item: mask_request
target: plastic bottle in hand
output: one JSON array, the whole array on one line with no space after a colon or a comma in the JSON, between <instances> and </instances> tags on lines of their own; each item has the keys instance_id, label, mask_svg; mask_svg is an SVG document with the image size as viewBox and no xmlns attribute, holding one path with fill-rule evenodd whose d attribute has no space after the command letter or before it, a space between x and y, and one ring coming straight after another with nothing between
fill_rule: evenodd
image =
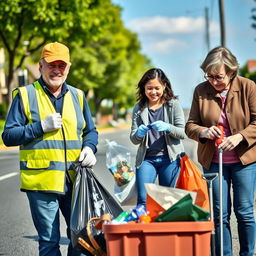
<instances>
[{"instance_id":1,"label":"plastic bottle in hand","mask_svg":"<svg viewBox=\"0 0 256 256\"><path fill-rule=\"evenodd\" d=\"M220 131L221 129L221 134L219 138L216 138L215 143L216 141L217 146L221 144L224 138L224 127L221 125L217 125L217 127Z\"/></svg>"}]
</instances>

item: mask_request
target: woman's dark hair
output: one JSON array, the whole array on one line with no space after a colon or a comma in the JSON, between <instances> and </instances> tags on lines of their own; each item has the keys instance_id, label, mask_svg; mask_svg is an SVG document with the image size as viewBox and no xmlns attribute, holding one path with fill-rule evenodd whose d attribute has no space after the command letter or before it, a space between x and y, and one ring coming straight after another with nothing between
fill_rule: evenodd
<instances>
[{"instance_id":1,"label":"woman's dark hair","mask_svg":"<svg viewBox=\"0 0 256 256\"><path fill-rule=\"evenodd\" d=\"M140 80L137 86L137 100L139 104L139 107L142 108L147 101L147 98L145 92L145 86L149 81L154 79L157 78L160 83L165 86L165 89L163 93L162 100L163 98L163 103L165 103L174 98L177 98L177 96L174 96L173 90L172 90L170 81L162 70L158 68L152 68L145 72L145 73Z\"/></svg>"}]
</instances>

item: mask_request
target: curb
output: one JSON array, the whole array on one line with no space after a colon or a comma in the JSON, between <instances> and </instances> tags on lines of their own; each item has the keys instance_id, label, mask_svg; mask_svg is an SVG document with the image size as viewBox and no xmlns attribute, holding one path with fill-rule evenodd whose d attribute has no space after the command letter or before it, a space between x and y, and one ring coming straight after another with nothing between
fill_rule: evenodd
<instances>
[{"instance_id":1,"label":"curb","mask_svg":"<svg viewBox=\"0 0 256 256\"><path fill-rule=\"evenodd\" d=\"M120 125L116 127L112 127L104 128L96 127L96 128L99 133L99 134L104 133L109 133L113 132L117 130L125 129L129 129L131 126L131 124L129 124L125 123L125 124Z\"/></svg>"},{"instance_id":2,"label":"curb","mask_svg":"<svg viewBox=\"0 0 256 256\"><path fill-rule=\"evenodd\" d=\"M5 150L10 150L14 149L19 148L18 146L14 146L8 147L3 144L0 144L0 151Z\"/></svg>"}]
</instances>

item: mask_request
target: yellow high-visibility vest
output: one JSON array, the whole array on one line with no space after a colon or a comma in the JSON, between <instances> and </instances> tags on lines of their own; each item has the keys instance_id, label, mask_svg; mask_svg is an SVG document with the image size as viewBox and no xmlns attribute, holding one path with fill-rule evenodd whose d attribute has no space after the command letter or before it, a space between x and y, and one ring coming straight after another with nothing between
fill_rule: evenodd
<instances>
[{"instance_id":1,"label":"yellow high-visibility vest","mask_svg":"<svg viewBox=\"0 0 256 256\"><path fill-rule=\"evenodd\" d=\"M46 133L42 136L26 144L20 146L20 162L21 190L56 192L57 193L64 193L65 179L66 171L68 171L72 163L78 160L81 151L82 143L82 133L85 126L85 121L83 115L83 92L67 84L68 92L64 95L62 115L62 129ZM14 92L14 96L19 93L27 119L29 124L45 119L50 114L56 113L54 106L38 81L34 83L23 87L17 88ZM68 173L73 176L72 171Z\"/></svg>"}]
</instances>

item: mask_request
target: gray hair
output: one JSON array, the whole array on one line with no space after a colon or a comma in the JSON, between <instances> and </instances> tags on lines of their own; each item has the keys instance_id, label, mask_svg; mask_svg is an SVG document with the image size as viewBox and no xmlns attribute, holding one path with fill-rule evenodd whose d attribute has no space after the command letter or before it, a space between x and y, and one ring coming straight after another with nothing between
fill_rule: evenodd
<instances>
[{"instance_id":1,"label":"gray hair","mask_svg":"<svg viewBox=\"0 0 256 256\"><path fill-rule=\"evenodd\" d=\"M239 65L236 58L231 52L231 51L224 47L220 46L211 50L207 55L200 67L206 73L217 71L220 66L224 64L226 72L229 73L231 78L233 78L237 75L239 67Z\"/></svg>"}]
</instances>

